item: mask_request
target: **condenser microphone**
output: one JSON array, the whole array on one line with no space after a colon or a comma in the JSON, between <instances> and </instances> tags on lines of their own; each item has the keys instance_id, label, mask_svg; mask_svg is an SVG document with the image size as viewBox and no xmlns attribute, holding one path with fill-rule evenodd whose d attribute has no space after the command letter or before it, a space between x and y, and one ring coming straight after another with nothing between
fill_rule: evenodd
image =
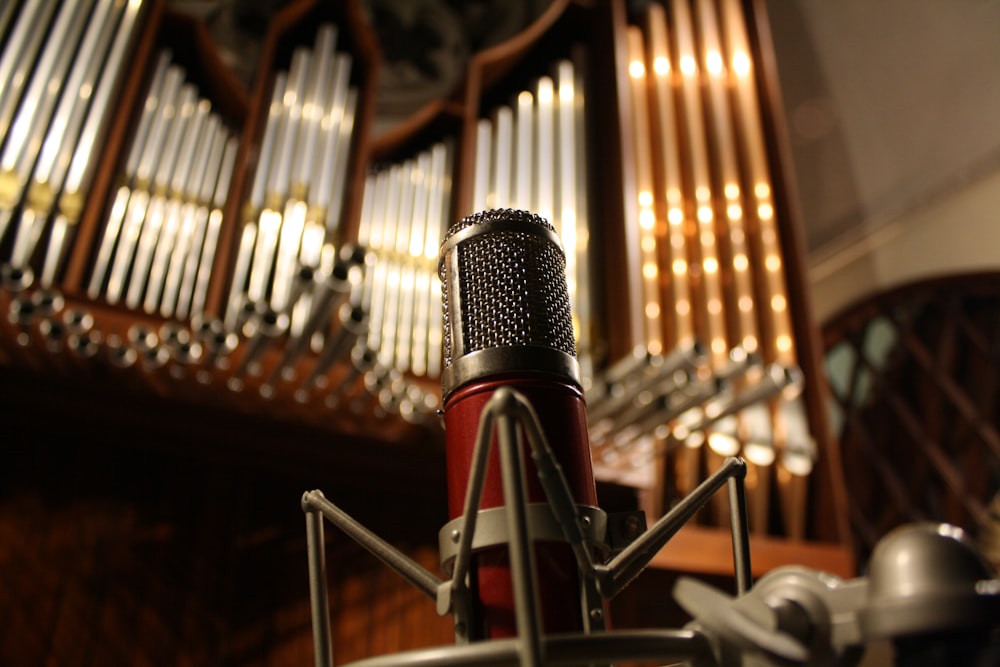
<instances>
[{"instance_id":1,"label":"condenser microphone","mask_svg":"<svg viewBox=\"0 0 1000 667\"><path fill-rule=\"evenodd\" d=\"M547 220L526 211L504 209L481 212L460 220L449 229L440 249L439 272L442 284L443 340L442 396L445 429L449 510L452 520L462 515L480 418L485 405L498 388L510 387L531 403L576 505L596 508L597 500L587 428L586 408L581 383L565 269L565 254L553 227ZM563 541L536 539L533 550L542 627L546 633L576 632L584 628L580 575L569 545ZM470 575L474 601L472 639L492 639L517 635L510 561L505 545L476 550ZM478 517L505 505L497 442L494 436L483 484ZM531 457L524 457L527 503L547 502Z\"/></svg>"}]
</instances>

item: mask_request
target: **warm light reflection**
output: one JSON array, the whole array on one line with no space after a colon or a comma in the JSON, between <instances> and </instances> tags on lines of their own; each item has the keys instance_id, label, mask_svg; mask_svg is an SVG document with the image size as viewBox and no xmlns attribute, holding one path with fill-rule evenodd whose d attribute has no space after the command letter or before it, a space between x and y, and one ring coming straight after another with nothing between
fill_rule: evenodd
<instances>
[{"instance_id":1,"label":"warm light reflection","mask_svg":"<svg viewBox=\"0 0 1000 667\"><path fill-rule=\"evenodd\" d=\"M317 255L321 253L326 232L322 225L309 223L304 227L301 243L302 250L300 250L300 254Z\"/></svg>"},{"instance_id":2,"label":"warm light reflection","mask_svg":"<svg viewBox=\"0 0 1000 667\"><path fill-rule=\"evenodd\" d=\"M733 435L716 431L709 434L707 439L708 445L714 452L720 456L734 456L739 453L739 442Z\"/></svg>"},{"instance_id":3,"label":"warm light reflection","mask_svg":"<svg viewBox=\"0 0 1000 667\"><path fill-rule=\"evenodd\" d=\"M637 60L633 60L629 65L629 73L632 78L642 78L645 74L645 68L642 62Z\"/></svg>"},{"instance_id":4,"label":"warm light reflection","mask_svg":"<svg viewBox=\"0 0 1000 667\"><path fill-rule=\"evenodd\" d=\"M697 73L697 64L693 56L689 54L681 55L680 64L681 73L687 76L691 76Z\"/></svg>"},{"instance_id":5,"label":"warm light reflection","mask_svg":"<svg viewBox=\"0 0 1000 667\"><path fill-rule=\"evenodd\" d=\"M743 456L750 462L758 466L764 467L772 465L775 459L775 450L772 444L768 442L748 441L743 445Z\"/></svg>"},{"instance_id":6,"label":"warm light reflection","mask_svg":"<svg viewBox=\"0 0 1000 667\"><path fill-rule=\"evenodd\" d=\"M749 75L751 67L751 61L749 57L745 52L739 51L734 54L732 60L733 66L733 70L737 76L744 77Z\"/></svg>"},{"instance_id":7,"label":"warm light reflection","mask_svg":"<svg viewBox=\"0 0 1000 667\"><path fill-rule=\"evenodd\" d=\"M689 434L684 440L685 447L692 449L697 449L705 442L705 437L704 432L698 431Z\"/></svg>"},{"instance_id":8,"label":"warm light reflection","mask_svg":"<svg viewBox=\"0 0 1000 667\"><path fill-rule=\"evenodd\" d=\"M779 413L784 425L784 444L781 455L781 463L789 473L799 476L805 476L811 473L816 459L816 444L809 431L808 422L804 404L800 396L791 400L783 401L779 407Z\"/></svg>"},{"instance_id":9,"label":"warm light reflection","mask_svg":"<svg viewBox=\"0 0 1000 667\"><path fill-rule=\"evenodd\" d=\"M802 450L798 448L788 448L783 451L781 462L784 468L794 475L801 477L808 476L812 471L815 464L814 456L807 450Z\"/></svg>"},{"instance_id":10,"label":"warm light reflection","mask_svg":"<svg viewBox=\"0 0 1000 667\"><path fill-rule=\"evenodd\" d=\"M537 89L538 101L541 104L550 104L553 100L553 91L550 79L544 78L539 81Z\"/></svg>"},{"instance_id":11,"label":"warm light reflection","mask_svg":"<svg viewBox=\"0 0 1000 667\"><path fill-rule=\"evenodd\" d=\"M723 60L721 54L717 51L713 50L708 52L706 55L706 66L709 73L714 76L720 76L723 72Z\"/></svg>"},{"instance_id":12,"label":"warm light reflection","mask_svg":"<svg viewBox=\"0 0 1000 667\"><path fill-rule=\"evenodd\" d=\"M654 229L655 225L655 214L651 209L645 208L640 210L639 215L639 223L642 228L648 230Z\"/></svg>"}]
</instances>

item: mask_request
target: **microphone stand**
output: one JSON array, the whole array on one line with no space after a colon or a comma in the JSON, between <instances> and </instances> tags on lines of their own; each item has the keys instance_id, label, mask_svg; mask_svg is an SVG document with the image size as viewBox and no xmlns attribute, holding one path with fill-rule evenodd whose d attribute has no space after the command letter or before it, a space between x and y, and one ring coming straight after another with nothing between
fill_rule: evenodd
<instances>
[{"instance_id":1,"label":"microphone stand","mask_svg":"<svg viewBox=\"0 0 1000 667\"><path fill-rule=\"evenodd\" d=\"M534 667L550 661L589 664L627 660L684 660L693 665L716 664L708 638L696 630L605 631L601 599L609 599L625 588L648 564L656 554L724 485L729 491L737 592L741 595L751 589L751 572L744 481L747 466L741 458L727 458L719 469L649 529L604 565L595 563L593 553L600 550L605 535L586 531L586 526L605 523L591 520L595 509L575 506L568 484L529 402L518 392L506 386L498 389L484 407L478 428L463 515L441 529L442 564L454 559L451 579L441 579L340 510L319 489L305 492L300 503L306 516L308 560L316 667L333 667L323 521L324 517L431 599L440 615L453 615L457 645L370 658L354 663L366 667L397 667L401 665L516 664ZM553 522L574 553L582 581L581 600L584 632L542 635L530 541L551 530ZM467 636L473 598L467 582L474 550L507 542L512 566L518 637L470 643ZM487 459L493 441L499 448L506 506L491 511L503 513L506 530L478 535L476 529ZM547 522L538 518L537 506L527 504L521 450L527 443L548 503L540 506L550 514ZM560 539L557 535L546 534L545 539Z\"/></svg>"}]
</instances>

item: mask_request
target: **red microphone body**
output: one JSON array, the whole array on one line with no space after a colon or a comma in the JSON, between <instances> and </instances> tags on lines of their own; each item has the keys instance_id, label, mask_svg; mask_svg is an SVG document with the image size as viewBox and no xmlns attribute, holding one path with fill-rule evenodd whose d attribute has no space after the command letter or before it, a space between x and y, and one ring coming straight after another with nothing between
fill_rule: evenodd
<instances>
[{"instance_id":1,"label":"red microphone body","mask_svg":"<svg viewBox=\"0 0 1000 667\"><path fill-rule=\"evenodd\" d=\"M565 256L554 230L546 220L525 211L493 210L467 217L452 226L442 245L439 268L442 284L444 328L444 368L442 379L450 517L456 519L463 513L477 433L484 407L498 387L508 386L523 395L533 408L577 505L596 507L597 501L587 428L586 407L580 382L565 271ZM543 630L547 633L582 631L583 627L580 579L576 560L566 542L539 540L533 547ZM505 545L476 551L471 576L476 606L471 639L488 639L513 636L517 633L509 558ZM498 447L494 436L479 511L505 506ZM547 502L530 455L522 451L526 475L526 493L529 504Z\"/></svg>"}]
</instances>

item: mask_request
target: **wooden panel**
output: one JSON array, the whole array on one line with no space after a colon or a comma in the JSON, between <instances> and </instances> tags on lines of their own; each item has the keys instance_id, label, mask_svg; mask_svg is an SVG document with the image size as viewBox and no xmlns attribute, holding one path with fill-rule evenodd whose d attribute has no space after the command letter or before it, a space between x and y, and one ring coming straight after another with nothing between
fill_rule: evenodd
<instances>
[{"instance_id":1,"label":"wooden panel","mask_svg":"<svg viewBox=\"0 0 1000 667\"><path fill-rule=\"evenodd\" d=\"M650 567L670 571L723 576L733 572L731 533L722 529L689 525L676 534L652 561ZM801 541L753 535L750 539L751 564L754 576L760 576L775 568L787 565L799 565L823 571L841 577L848 578L856 575L852 554L843 544Z\"/></svg>"},{"instance_id":2,"label":"wooden panel","mask_svg":"<svg viewBox=\"0 0 1000 667\"><path fill-rule=\"evenodd\" d=\"M329 494L412 557L436 572L436 544L428 544L436 532L436 502L408 503L406 515L382 510L407 503L394 489L372 484L367 492L334 483L322 471L277 473L271 468L103 443L99 433L85 447L75 440L55 440L35 435L34 440L7 439L9 452L0 476L0 610L8 630L0 634L0 662L6 665L211 665L230 664L311 665L312 631L308 591L304 517L298 504L302 491L317 485L326 485ZM407 649L452 643L451 619L438 617L433 603L344 536L330 529L327 533L328 570L338 662Z\"/></svg>"}]
</instances>

